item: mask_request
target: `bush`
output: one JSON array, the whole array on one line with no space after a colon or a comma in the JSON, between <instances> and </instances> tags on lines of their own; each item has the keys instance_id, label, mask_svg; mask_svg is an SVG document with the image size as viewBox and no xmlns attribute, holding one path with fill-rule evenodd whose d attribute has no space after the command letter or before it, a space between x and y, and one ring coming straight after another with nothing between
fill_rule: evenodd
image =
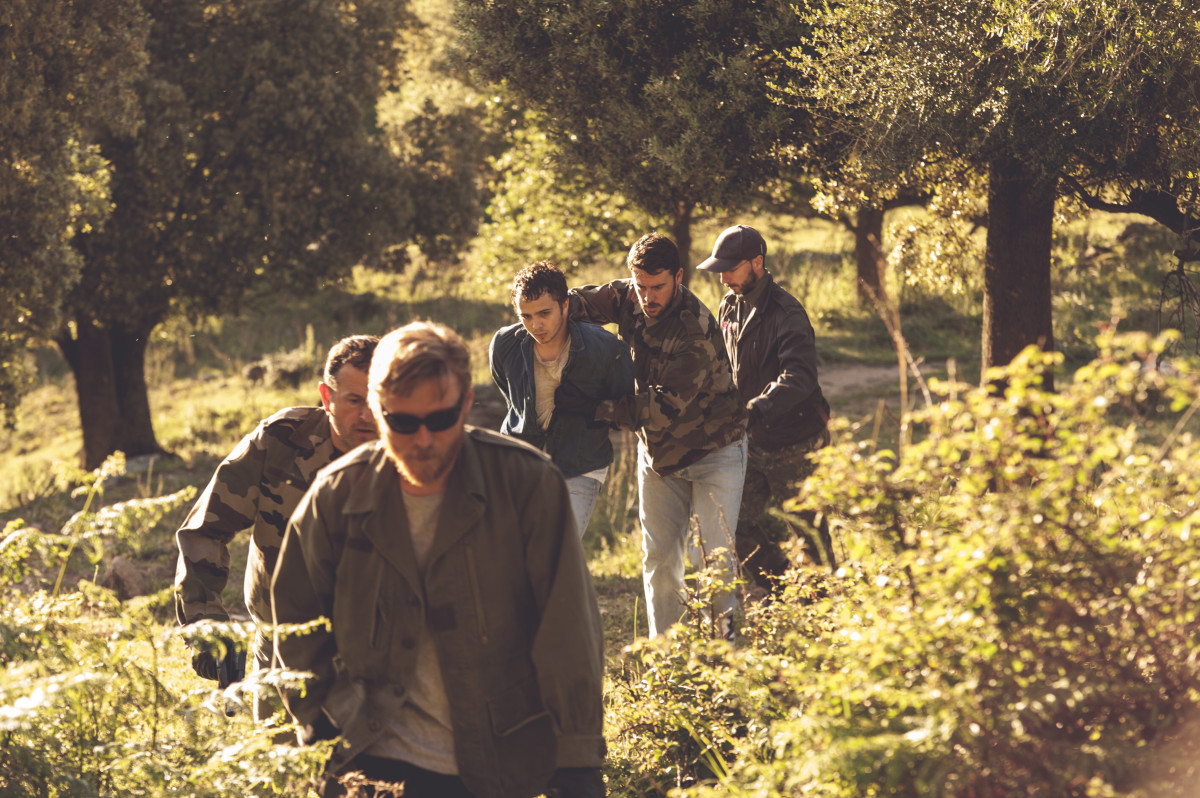
<instances>
[{"instance_id":1,"label":"bush","mask_svg":"<svg viewBox=\"0 0 1200 798\"><path fill-rule=\"evenodd\" d=\"M177 627L161 625L155 615L173 599L170 589L122 604L113 592L82 579L71 591L62 590L72 551L84 552L95 565L117 548L133 546L163 515L194 496L194 487L160 498L131 500L93 511L106 477L121 473L123 460L117 455L85 481L85 506L55 535L13 521L5 527L0 556L0 795L73 796L136 795L148 796L310 795L328 748L299 749L277 744L275 735L287 729L254 726L247 711L227 717L226 707L238 706L239 695L196 686ZM53 590L30 588L28 574L51 574Z\"/></svg>"},{"instance_id":2,"label":"bush","mask_svg":"<svg viewBox=\"0 0 1200 798\"><path fill-rule=\"evenodd\" d=\"M1200 520L1200 453L1195 435L1200 379L1184 367L1170 374L1150 367L1166 340L1109 336L1099 341L1101 354L1057 394L1040 391L1036 373L1059 358L1029 350L1004 371L1006 390L934 384L941 401L913 417L925 435L900 451L871 451L871 443L847 444L826 449L801 501L789 507L833 510L847 558L835 577L792 572L783 599L749 609L742 648L717 656L699 643L682 649L647 646L629 653L636 666L622 688L639 701L613 704L614 780L636 795L665 792L660 761L672 755L673 781L688 795L1089 796L1162 794L1195 782L1197 759L1179 755L1177 735L1198 704L1200 564L1192 535ZM624 747L618 731L637 726L641 743ZM693 725L713 744L681 743Z\"/></svg>"}]
</instances>

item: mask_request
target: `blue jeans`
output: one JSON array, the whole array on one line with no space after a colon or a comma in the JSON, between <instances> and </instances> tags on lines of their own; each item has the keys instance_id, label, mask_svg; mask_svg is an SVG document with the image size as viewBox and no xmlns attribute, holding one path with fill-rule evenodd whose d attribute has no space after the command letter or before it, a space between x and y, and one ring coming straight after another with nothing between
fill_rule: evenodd
<instances>
[{"instance_id":1,"label":"blue jeans","mask_svg":"<svg viewBox=\"0 0 1200 798\"><path fill-rule=\"evenodd\" d=\"M668 476L662 476L651 470L649 453L639 440L638 450L639 514L643 532L643 576L651 638L657 636L682 618L684 611L684 555L686 550L694 566L702 566L699 546L689 545L692 517L696 518L704 551L713 559L716 549L724 550L713 564L731 581L736 576L735 537L747 461L746 443L744 439L709 453L700 460ZM714 596L714 611L718 617L731 615L738 603L732 590Z\"/></svg>"},{"instance_id":2,"label":"blue jeans","mask_svg":"<svg viewBox=\"0 0 1200 798\"><path fill-rule=\"evenodd\" d=\"M581 475L565 479L567 485L572 512L575 518L579 535L582 540L586 531L592 515L603 483L585 475Z\"/></svg>"}]
</instances>

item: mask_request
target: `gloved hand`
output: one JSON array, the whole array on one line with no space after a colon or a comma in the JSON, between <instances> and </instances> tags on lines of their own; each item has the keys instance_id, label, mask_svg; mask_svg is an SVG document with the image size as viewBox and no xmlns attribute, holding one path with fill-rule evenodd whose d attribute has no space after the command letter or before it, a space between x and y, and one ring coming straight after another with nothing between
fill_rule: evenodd
<instances>
[{"instance_id":1,"label":"gloved hand","mask_svg":"<svg viewBox=\"0 0 1200 798\"><path fill-rule=\"evenodd\" d=\"M215 643L207 644L199 641L192 657L192 667L201 678L217 681L220 687L224 688L233 683L245 679L245 653L229 638L221 638L223 650Z\"/></svg>"},{"instance_id":2,"label":"gloved hand","mask_svg":"<svg viewBox=\"0 0 1200 798\"><path fill-rule=\"evenodd\" d=\"M340 730L323 711L319 711L312 724L308 725L303 725L298 728L298 734L299 742L303 745L310 745L319 741L335 739L342 734Z\"/></svg>"},{"instance_id":3,"label":"gloved hand","mask_svg":"<svg viewBox=\"0 0 1200 798\"><path fill-rule=\"evenodd\" d=\"M556 411L576 415L580 415L589 421L594 420L599 401L586 396L580 389L569 383L563 382L556 388L554 398Z\"/></svg>"},{"instance_id":4,"label":"gloved hand","mask_svg":"<svg viewBox=\"0 0 1200 798\"><path fill-rule=\"evenodd\" d=\"M748 409L748 418L747 429L753 429L763 423L764 419L762 412L757 407L752 405Z\"/></svg>"},{"instance_id":5,"label":"gloved hand","mask_svg":"<svg viewBox=\"0 0 1200 798\"><path fill-rule=\"evenodd\" d=\"M545 794L547 798L605 798L605 786L600 768L559 768L555 772L549 783Z\"/></svg>"}]
</instances>

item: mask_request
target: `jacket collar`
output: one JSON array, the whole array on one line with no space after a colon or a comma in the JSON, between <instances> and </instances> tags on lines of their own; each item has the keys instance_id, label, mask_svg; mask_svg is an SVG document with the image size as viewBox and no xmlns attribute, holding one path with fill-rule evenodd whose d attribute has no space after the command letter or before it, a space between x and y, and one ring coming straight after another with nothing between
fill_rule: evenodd
<instances>
[{"instance_id":1,"label":"jacket collar","mask_svg":"<svg viewBox=\"0 0 1200 798\"><path fill-rule=\"evenodd\" d=\"M740 308L742 316L738 331L739 339L760 314L761 310L768 300L773 283L773 279L770 273L764 270L763 276L749 294L742 296L733 295L735 306Z\"/></svg>"},{"instance_id":2,"label":"jacket collar","mask_svg":"<svg viewBox=\"0 0 1200 798\"><path fill-rule=\"evenodd\" d=\"M379 441L361 450L355 457L367 460L366 474L354 481L343 505L345 515L366 514L362 527L364 536L373 544L376 550L415 587L422 583L417 567L397 470L388 456L383 442ZM430 566L444 553L456 544L483 515L487 504L486 484L476 445L469 434L464 430L464 442L447 482L434 542L427 559Z\"/></svg>"}]
</instances>

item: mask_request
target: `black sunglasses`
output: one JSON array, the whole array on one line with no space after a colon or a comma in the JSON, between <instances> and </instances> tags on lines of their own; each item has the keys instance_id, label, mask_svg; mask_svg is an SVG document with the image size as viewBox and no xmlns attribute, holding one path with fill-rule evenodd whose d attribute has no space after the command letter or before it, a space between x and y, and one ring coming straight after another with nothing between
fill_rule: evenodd
<instances>
[{"instance_id":1,"label":"black sunglasses","mask_svg":"<svg viewBox=\"0 0 1200 798\"><path fill-rule=\"evenodd\" d=\"M465 399L465 394L455 406L437 411L422 417L409 414L382 412L383 419L391 430L399 434L415 434L423 425L432 433L440 432L450 428L457 422Z\"/></svg>"}]
</instances>

